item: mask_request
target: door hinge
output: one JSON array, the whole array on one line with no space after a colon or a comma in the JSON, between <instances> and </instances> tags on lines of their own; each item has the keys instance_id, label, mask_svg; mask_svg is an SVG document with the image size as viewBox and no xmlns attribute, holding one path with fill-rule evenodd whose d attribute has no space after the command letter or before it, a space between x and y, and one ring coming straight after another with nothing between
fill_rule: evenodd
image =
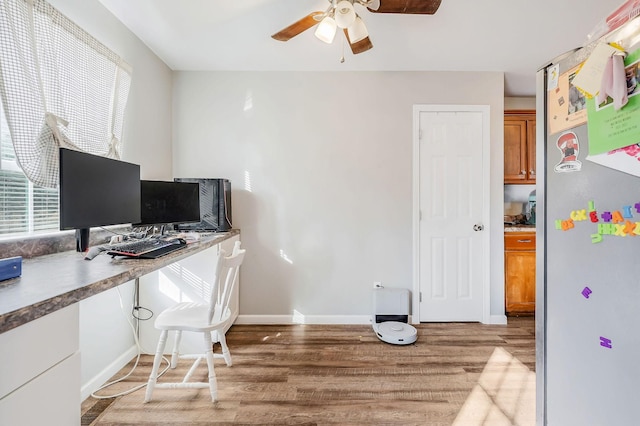
<instances>
[{"instance_id":1,"label":"door hinge","mask_svg":"<svg viewBox=\"0 0 640 426\"><path fill-rule=\"evenodd\" d=\"M419 302L422 302L422 292L419 292Z\"/></svg>"}]
</instances>

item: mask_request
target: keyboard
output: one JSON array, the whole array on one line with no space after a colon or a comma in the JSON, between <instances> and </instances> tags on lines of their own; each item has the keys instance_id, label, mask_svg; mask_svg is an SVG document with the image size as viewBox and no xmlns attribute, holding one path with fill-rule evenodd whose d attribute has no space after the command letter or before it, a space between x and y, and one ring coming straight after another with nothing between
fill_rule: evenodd
<instances>
[{"instance_id":1,"label":"keyboard","mask_svg":"<svg viewBox=\"0 0 640 426\"><path fill-rule=\"evenodd\" d=\"M107 254L114 256L122 256L145 259L154 259L165 255L179 249L183 248L187 244L181 239L165 240L154 238L146 238L148 239L136 240L114 245L108 246Z\"/></svg>"}]
</instances>

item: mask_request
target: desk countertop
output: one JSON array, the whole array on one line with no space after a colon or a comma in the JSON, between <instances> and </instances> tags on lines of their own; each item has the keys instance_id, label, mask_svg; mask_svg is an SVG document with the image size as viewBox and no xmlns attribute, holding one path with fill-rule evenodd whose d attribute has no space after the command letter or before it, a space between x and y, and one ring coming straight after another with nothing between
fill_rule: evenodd
<instances>
[{"instance_id":1,"label":"desk countertop","mask_svg":"<svg viewBox=\"0 0 640 426\"><path fill-rule=\"evenodd\" d=\"M172 263L213 246L240 233L238 229L232 231L207 236L194 243L189 244L184 248L168 254L157 259L136 259L116 258L103 254L90 261L84 260L83 254L73 251L67 251L23 260L21 277L0 282L0 334L7 331L72 304L152 272Z\"/></svg>"}]
</instances>

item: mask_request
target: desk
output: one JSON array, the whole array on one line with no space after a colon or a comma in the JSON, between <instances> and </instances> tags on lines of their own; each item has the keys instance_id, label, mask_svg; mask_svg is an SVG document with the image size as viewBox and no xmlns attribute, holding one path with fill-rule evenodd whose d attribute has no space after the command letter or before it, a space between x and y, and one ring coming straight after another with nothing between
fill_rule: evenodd
<instances>
[{"instance_id":1,"label":"desk","mask_svg":"<svg viewBox=\"0 0 640 426\"><path fill-rule=\"evenodd\" d=\"M82 254L72 251L26 259L23 263L21 277L0 283L0 334L84 299L140 277L182 259L204 250L240 233L237 229L227 232L205 237L196 243L189 244L184 248L157 259L137 259L113 258L103 254L90 261L84 260Z\"/></svg>"},{"instance_id":2,"label":"desk","mask_svg":"<svg viewBox=\"0 0 640 426\"><path fill-rule=\"evenodd\" d=\"M80 253L70 251L24 260L21 277L0 283L0 388L0 424L52 424L71 425L80 423L80 374L78 302L125 283L147 275L213 247L239 235L238 229L206 237L179 250L157 259L137 259L113 258L104 254L90 261L85 261ZM34 401L38 401L38 409L34 410Z\"/></svg>"}]
</instances>

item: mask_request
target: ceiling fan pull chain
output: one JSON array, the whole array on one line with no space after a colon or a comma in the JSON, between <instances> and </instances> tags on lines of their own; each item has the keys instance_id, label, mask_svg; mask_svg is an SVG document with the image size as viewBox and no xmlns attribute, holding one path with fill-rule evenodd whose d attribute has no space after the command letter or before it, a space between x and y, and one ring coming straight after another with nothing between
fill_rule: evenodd
<instances>
[{"instance_id":1,"label":"ceiling fan pull chain","mask_svg":"<svg viewBox=\"0 0 640 426\"><path fill-rule=\"evenodd\" d=\"M345 45L345 40L346 36L343 35L342 40L342 54L340 59L340 63L344 63L345 61L344 55Z\"/></svg>"}]
</instances>

